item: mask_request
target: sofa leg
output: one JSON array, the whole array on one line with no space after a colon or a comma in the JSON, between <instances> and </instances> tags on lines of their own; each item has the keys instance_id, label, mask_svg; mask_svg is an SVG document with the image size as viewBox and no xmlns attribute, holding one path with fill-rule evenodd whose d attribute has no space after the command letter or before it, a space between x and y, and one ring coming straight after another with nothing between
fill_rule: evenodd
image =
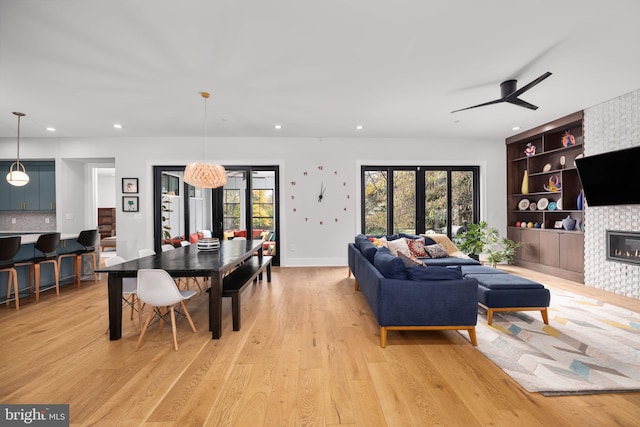
<instances>
[{"instance_id":1,"label":"sofa leg","mask_svg":"<svg viewBox=\"0 0 640 427\"><path fill-rule=\"evenodd\" d=\"M350 278L352 273L350 269L348 269L348 278Z\"/></svg>"},{"instance_id":2,"label":"sofa leg","mask_svg":"<svg viewBox=\"0 0 640 427\"><path fill-rule=\"evenodd\" d=\"M545 308L541 310L541 313L544 324L549 324L548 313L548 312L547 308Z\"/></svg>"},{"instance_id":3,"label":"sofa leg","mask_svg":"<svg viewBox=\"0 0 640 427\"><path fill-rule=\"evenodd\" d=\"M487 323L490 327L492 324L493 310L491 308L487 308Z\"/></svg>"},{"instance_id":4,"label":"sofa leg","mask_svg":"<svg viewBox=\"0 0 640 427\"><path fill-rule=\"evenodd\" d=\"M360 287L359 289L359 284L357 280L356 278L354 286L355 287L355 291L359 291Z\"/></svg>"},{"instance_id":5,"label":"sofa leg","mask_svg":"<svg viewBox=\"0 0 640 427\"><path fill-rule=\"evenodd\" d=\"M380 344L382 348L385 348L386 345L387 331L386 327L380 327Z\"/></svg>"},{"instance_id":6,"label":"sofa leg","mask_svg":"<svg viewBox=\"0 0 640 427\"><path fill-rule=\"evenodd\" d=\"M477 346L477 340L475 327L473 327L469 329L468 332L470 339L471 343L473 346Z\"/></svg>"}]
</instances>

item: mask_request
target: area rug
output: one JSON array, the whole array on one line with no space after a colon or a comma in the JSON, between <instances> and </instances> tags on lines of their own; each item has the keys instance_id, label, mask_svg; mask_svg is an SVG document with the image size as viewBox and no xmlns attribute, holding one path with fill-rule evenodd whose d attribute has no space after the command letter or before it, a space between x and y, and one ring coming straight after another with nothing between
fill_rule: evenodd
<instances>
[{"instance_id":1,"label":"area rug","mask_svg":"<svg viewBox=\"0 0 640 427\"><path fill-rule=\"evenodd\" d=\"M504 313L494 313L492 327L486 324L486 311L479 312L477 331L478 349L525 389L531 392L540 392L545 395L582 394L609 392L640 391L640 314L563 290L550 290L549 325L544 325L539 311Z\"/></svg>"}]
</instances>

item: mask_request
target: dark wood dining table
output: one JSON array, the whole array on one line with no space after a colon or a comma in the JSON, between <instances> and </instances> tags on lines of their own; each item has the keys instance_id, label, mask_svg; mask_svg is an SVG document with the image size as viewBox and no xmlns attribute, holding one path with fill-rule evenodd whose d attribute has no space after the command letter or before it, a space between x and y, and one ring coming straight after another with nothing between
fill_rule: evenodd
<instances>
[{"instance_id":1,"label":"dark wood dining table","mask_svg":"<svg viewBox=\"0 0 640 427\"><path fill-rule=\"evenodd\" d=\"M196 245L186 246L144 257L107 267L101 267L95 271L102 273L108 273L108 290L109 324L110 340L117 340L121 338L122 332L122 278L127 277L135 277L140 269L164 269L173 277L210 277L209 308L209 328L213 339L221 338L222 322L222 287L224 275L235 267L256 254L262 263L262 240L232 240L221 240L219 249L211 252L199 251Z\"/></svg>"}]
</instances>

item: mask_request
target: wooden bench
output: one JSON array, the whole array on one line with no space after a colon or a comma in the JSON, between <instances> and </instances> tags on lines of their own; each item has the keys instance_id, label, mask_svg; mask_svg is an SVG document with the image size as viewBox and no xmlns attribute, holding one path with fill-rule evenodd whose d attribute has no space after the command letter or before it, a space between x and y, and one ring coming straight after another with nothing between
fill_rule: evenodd
<instances>
[{"instance_id":1,"label":"wooden bench","mask_svg":"<svg viewBox=\"0 0 640 427\"><path fill-rule=\"evenodd\" d=\"M262 273L266 268L267 278L267 282L271 283L271 268L272 256L263 256L261 264L258 257L254 256L246 261L222 279L223 283L222 297L232 297L232 306L233 328L234 332L240 330L241 317L240 319L241 309L240 294L249 283L256 282L258 278L262 279Z\"/></svg>"}]
</instances>

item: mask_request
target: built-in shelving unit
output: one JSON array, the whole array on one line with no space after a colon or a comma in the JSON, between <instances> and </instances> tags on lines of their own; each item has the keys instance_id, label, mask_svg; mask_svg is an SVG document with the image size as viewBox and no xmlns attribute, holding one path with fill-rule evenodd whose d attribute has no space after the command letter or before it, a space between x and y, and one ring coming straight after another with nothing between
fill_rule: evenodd
<instances>
[{"instance_id":1,"label":"built-in shelving unit","mask_svg":"<svg viewBox=\"0 0 640 427\"><path fill-rule=\"evenodd\" d=\"M574 162L575 158L583 155L583 113L581 111L506 139L507 150L507 204L508 238L525 243L519 250L515 260L518 264L579 282L583 281L584 239L583 235L584 217L579 201L582 189ZM569 231L556 225L569 216L576 220L575 227Z\"/></svg>"}]
</instances>

